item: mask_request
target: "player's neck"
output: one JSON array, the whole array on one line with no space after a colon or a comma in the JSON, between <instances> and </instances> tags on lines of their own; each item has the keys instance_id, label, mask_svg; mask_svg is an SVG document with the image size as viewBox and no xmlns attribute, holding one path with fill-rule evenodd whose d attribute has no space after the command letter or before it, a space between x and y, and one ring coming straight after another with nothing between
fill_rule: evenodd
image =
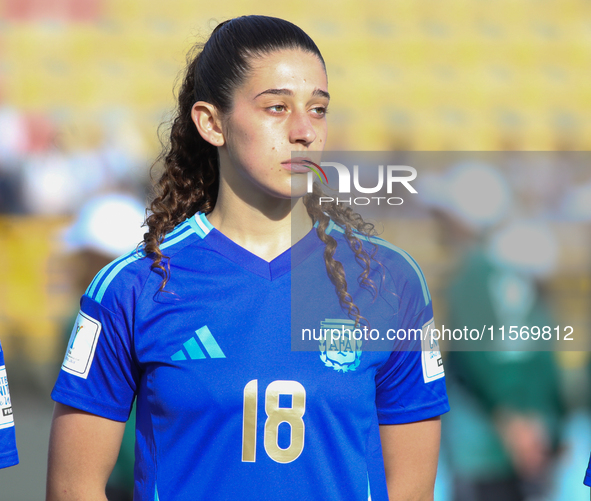
<instances>
[{"instance_id":1,"label":"player's neck","mask_svg":"<svg viewBox=\"0 0 591 501\"><path fill-rule=\"evenodd\" d=\"M312 222L301 199L294 202L288 199L280 202L270 209L265 210L248 204L238 198L233 198L216 204L214 209L207 217L211 224L227 237L250 252L265 260L270 261L288 249L296 242L303 238L310 231Z\"/></svg>"}]
</instances>

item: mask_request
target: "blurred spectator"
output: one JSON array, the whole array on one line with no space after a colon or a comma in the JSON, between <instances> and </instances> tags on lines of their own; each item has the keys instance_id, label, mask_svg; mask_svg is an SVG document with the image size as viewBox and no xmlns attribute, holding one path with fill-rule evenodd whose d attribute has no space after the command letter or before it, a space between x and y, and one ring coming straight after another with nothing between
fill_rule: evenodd
<instances>
[{"instance_id":1,"label":"blurred spectator","mask_svg":"<svg viewBox=\"0 0 591 501\"><path fill-rule=\"evenodd\" d=\"M0 140L0 213L21 213L24 209L22 203L19 168L19 160L26 151L28 146L28 137L26 125L24 118L17 110L5 107L0 107Z\"/></svg>"},{"instance_id":2,"label":"blurred spectator","mask_svg":"<svg viewBox=\"0 0 591 501\"><path fill-rule=\"evenodd\" d=\"M558 433L562 411L560 396L558 367L551 351L532 351L542 347L524 342L517 351L508 351L503 342L478 346L488 351L449 351L446 363L450 400L453 410L443 421L443 439L454 478L453 501L518 501L541 499L548 487L547 481L558 443ZM508 183L496 167L478 162L463 162L442 175L428 177L419 191L425 202L438 214L447 243L459 254L459 266L447 290L448 314L445 327L451 329L481 329L494 326L497 342L500 337L500 327L518 326L553 325L538 290L537 279L551 272L557 261L557 244L547 227L539 223L505 221L515 203ZM456 345L447 347L459 350L474 349L473 345Z\"/></svg>"},{"instance_id":3,"label":"blurred spectator","mask_svg":"<svg viewBox=\"0 0 591 501\"><path fill-rule=\"evenodd\" d=\"M25 213L45 216L74 214L88 198L99 194L121 189L142 194L147 186L148 171L146 167L147 145L133 121L122 112L109 112L100 121L75 127L57 122L48 115L36 113L23 113L9 107L0 107L0 213Z\"/></svg>"},{"instance_id":4,"label":"blurred spectator","mask_svg":"<svg viewBox=\"0 0 591 501\"><path fill-rule=\"evenodd\" d=\"M449 455L455 473L455 501L515 500L540 499L549 489L548 481L558 444L558 433L563 412L560 394L559 371L552 351L534 351L551 347L540 347L541 341L523 341L518 351L504 351L504 342L499 340L501 325L508 334L510 326L554 326L538 291L533 272L550 270L554 249L545 249L541 244L549 235L538 235L537 239L523 241L536 231L521 226L504 228L491 240L487 249L474 248L451 283L448 296L448 328L482 329L493 325L498 342L488 344L489 351L451 351L447 361L450 394L456 413L447 420L445 435L450 444ZM531 261L522 261L526 252L533 252ZM519 246L529 242L534 245Z\"/></svg>"}]
</instances>

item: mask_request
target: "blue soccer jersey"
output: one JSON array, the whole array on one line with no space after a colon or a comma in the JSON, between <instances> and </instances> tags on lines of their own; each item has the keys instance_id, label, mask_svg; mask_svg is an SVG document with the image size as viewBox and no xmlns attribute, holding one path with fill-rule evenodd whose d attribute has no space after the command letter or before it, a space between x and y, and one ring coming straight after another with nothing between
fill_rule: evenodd
<instances>
[{"instance_id":1,"label":"blue soccer jersey","mask_svg":"<svg viewBox=\"0 0 591 501\"><path fill-rule=\"evenodd\" d=\"M11 466L18 464L19 460L16 446L14 422L12 408L4 359L2 348L0 344L0 468Z\"/></svg>"},{"instance_id":2,"label":"blue soccer jersey","mask_svg":"<svg viewBox=\"0 0 591 501\"><path fill-rule=\"evenodd\" d=\"M591 487L591 456L589 462L584 479L584 485Z\"/></svg>"},{"instance_id":3,"label":"blue soccer jersey","mask_svg":"<svg viewBox=\"0 0 591 501\"><path fill-rule=\"evenodd\" d=\"M399 341L383 344L371 339L318 339L319 330L341 332L356 326L341 306L325 268L324 246L314 230L270 263L254 255L215 230L202 213L177 226L160 246L170 261L170 279L164 291L159 291L163 275L151 269L151 260L136 251L113 262L98 274L81 300L81 308L52 397L59 402L115 420L126 421L137 397L135 500L208 499L274 500L279 499L367 500L369 490L374 501L387 500L378 425L412 422L436 416L449 410L438 347L421 345L398 351ZM343 263L352 297L374 332L426 331L433 322L430 296L420 269L406 253L378 239L374 280L380 292L377 297L356 283L361 270L340 228L332 223L326 231L338 241L335 258Z\"/></svg>"}]
</instances>

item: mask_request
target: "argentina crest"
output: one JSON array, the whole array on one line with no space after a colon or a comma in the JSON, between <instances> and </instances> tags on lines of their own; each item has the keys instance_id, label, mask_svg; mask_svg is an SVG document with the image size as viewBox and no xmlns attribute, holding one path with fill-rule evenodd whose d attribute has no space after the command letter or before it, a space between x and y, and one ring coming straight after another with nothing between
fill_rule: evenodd
<instances>
[{"instance_id":1,"label":"argentina crest","mask_svg":"<svg viewBox=\"0 0 591 501\"><path fill-rule=\"evenodd\" d=\"M325 319L321 324L320 332L322 333L319 343L320 357L325 366L330 367L339 372L345 373L351 371L355 371L359 365L362 352L361 348L362 344L361 337L356 340L354 335L355 327L355 322L350 319Z\"/></svg>"}]
</instances>

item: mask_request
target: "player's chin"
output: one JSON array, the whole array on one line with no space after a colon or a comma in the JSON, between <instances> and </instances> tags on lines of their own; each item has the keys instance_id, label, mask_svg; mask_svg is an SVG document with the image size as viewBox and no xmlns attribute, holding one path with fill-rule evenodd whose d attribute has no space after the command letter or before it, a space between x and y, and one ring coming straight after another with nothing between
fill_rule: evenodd
<instances>
[{"instance_id":1,"label":"player's chin","mask_svg":"<svg viewBox=\"0 0 591 501\"><path fill-rule=\"evenodd\" d=\"M299 199L308 194L308 176L305 174L293 174L291 177L290 188L290 198L295 199Z\"/></svg>"}]
</instances>

